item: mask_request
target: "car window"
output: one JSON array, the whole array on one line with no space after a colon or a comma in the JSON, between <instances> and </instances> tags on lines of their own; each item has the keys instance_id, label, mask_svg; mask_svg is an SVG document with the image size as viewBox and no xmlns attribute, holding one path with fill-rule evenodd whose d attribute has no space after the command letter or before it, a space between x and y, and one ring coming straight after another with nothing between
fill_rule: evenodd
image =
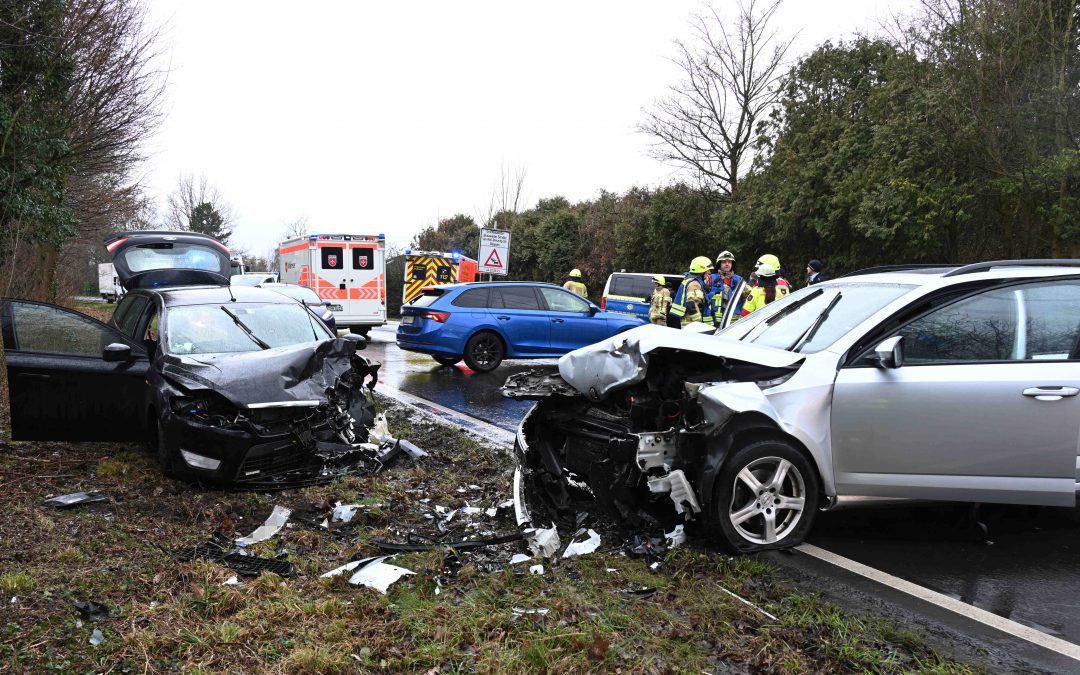
<instances>
[{"instance_id":1,"label":"car window","mask_svg":"<svg viewBox=\"0 0 1080 675\"><path fill-rule=\"evenodd\" d=\"M168 352L172 354L222 353L257 351L261 348L234 320L220 305L177 306L169 310L165 327ZM255 303L230 303L227 308L256 336L273 348L317 341L332 337L320 321L314 318L304 306L296 303L259 304Z\"/></svg>"},{"instance_id":2,"label":"car window","mask_svg":"<svg viewBox=\"0 0 1080 675\"><path fill-rule=\"evenodd\" d=\"M260 276L244 274L242 275L231 276L230 281L231 285L244 286L249 286L253 287L258 285L264 281L264 278Z\"/></svg>"},{"instance_id":3,"label":"car window","mask_svg":"<svg viewBox=\"0 0 1080 675\"><path fill-rule=\"evenodd\" d=\"M539 288L548 306L551 311L585 313L589 312L589 304L574 294L556 289L550 288Z\"/></svg>"},{"instance_id":4,"label":"car window","mask_svg":"<svg viewBox=\"0 0 1080 675\"><path fill-rule=\"evenodd\" d=\"M223 257L211 250L205 245L182 243L172 243L139 245L128 248L120 254L133 274L152 270L169 269L173 268L206 270L227 275L229 268L222 265L231 264Z\"/></svg>"},{"instance_id":5,"label":"car window","mask_svg":"<svg viewBox=\"0 0 1080 675\"><path fill-rule=\"evenodd\" d=\"M126 295L118 304L111 318L109 319L108 324L130 335L131 333L123 330L122 326L127 319L129 312L134 313L137 318L145 306L146 298L142 296L134 295Z\"/></svg>"},{"instance_id":6,"label":"car window","mask_svg":"<svg viewBox=\"0 0 1080 675\"><path fill-rule=\"evenodd\" d=\"M372 270L374 267L374 249L370 248L354 248L352 251L352 261L354 270Z\"/></svg>"},{"instance_id":7,"label":"car window","mask_svg":"<svg viewBox=\"0 0 1080 675\"><path fill-rule=\"evenodd\" d=\"M521 310L541 310L539 302L532 287L503 286L491 289L491 307Z\"/></svg>"},{"instance_id":8,"label":"car window","mask_svg":"<svg viewBox=\"0 0 1080 675\"><path fill-rule=\"evenodd\" d=\"M124 314L120 316L116 324L117 328L127 336L134 337L138 323L150 299L143 296L133 296Z\"/></svg>"},{"instance_id":9,"label":"car window","mask_svg":"<svg viewBox=\"0 0 1080 675\"><path fill-rule=\"evenodd\" d=\"M996 289L947 305L902 327L899 334L904 336L904 359L906 364L995 361L1023 358L1017 332L1019 291L1012 289Z\"/></svg>"},{"instance_id":10,"label":"car window","mask_svg":"<svg viewBox=\"0 0 1080 675\"><path fill-rule=\"evenodd\" d=\"M653 291L653 283L650 277L631 275L621 275L617 274L612 277L609 289L609 295L613 295L642 298L652 295Z\"/></svg>"},{"instance_id":11,"label":"car window","mask_svg":"<svg viewBox=\"0 0 1080 675\"><path fill-rule=\"evenodd\" d=\"M12 302L12 316L18 350L24 351L71 355L101 357L105 346L120 340L109 328L81 315L56 307L19 302Z\"/></svg>"},{"instance_id":12,"label":"car window","mask_svg":"<svg viewBox=\"0 0 1080 675\"><path fill-rule=\"evenodd\" d=\"M324 246L320 248L321 260L323 269L330 269L339 270L344 269L343 251L342 247Z\"/></svg>"},{"instance_id":13,"label":"car window","mask_svg":"<svg viewBox=\"0 0 1080 675\"><path fill-rule=\"evenodd\" d=\"M426 307L430 306L442 296L444 292L442 289L426 289L408 305L414 307Z\"/></svg>"},{"instance_id":14,"label":"car window","mask_svg":"<svg viewBox=\"0 0 1080 675\"><path fill-rule=\"evenodd\" d=\"M462 307L484 308L488 306L489 289L485 288L479 288L465 291L452 301L451 305Z\"/></svg>"},{"instance_id":15,"label":"car window","mask_svg":"<svg viewBox=\"0 0 1080 675\"><path fill-rule=\"evenodd\" d=\"M1069 280L1060 282L1042 283L1025 287L1021 291L1025 333L1023 342L1025 359L1040 360L1051 360L1080 359L1080 281Z\"/></svg>"}]
</instances>

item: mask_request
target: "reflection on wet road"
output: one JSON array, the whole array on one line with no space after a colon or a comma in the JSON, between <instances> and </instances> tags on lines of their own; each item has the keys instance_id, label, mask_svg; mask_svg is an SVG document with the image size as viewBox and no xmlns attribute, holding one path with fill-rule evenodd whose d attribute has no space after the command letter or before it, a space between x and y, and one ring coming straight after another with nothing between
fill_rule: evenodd
<instances>
[{"instance_id":1,"label":"reflection on wet road","mask_svg":"<svg viewBox=\"0 0 1080 675\"><path fill-rule=\"evenodd\" d=\"M450 367L439 366L430 356L399 350L394 342L394 330L389 327L372 331L372 340L367 347L365 356L384 363L380 373L380 383L398 389L476 418L515 433L520 420L533 405L533 401L517 401L504 398L499 389L510 375L530 369L541 368L555 370L557 359L523 360L509 360L491 373L478 373L471 370L462 362Z\"/></svg>"},{"instance_id":2,"label":"reflection on wet road","mask_svg":"<svg viewBox=\"0 0 1080 675\"><path fill-rule=\"evenodd\" d=\"M924 504L903 506L870 507L820 514L809 541L817 546L1074 643L1080 643L1080 509L1001 506L982 507L976 519L970 504ZM515 432L522 416L534 402L503 399L499 390L508 375L533 368L555 369L556 360L511 361L489 374L474 373L463 364L443 368L427 356L399 350L394 343L394 327L374 331L366 355L385 364L379 374L381 383Z\"/></svg>"},{"instance_id":3,"label":"reflection on wet road","mask_svg":"<svg viewBox=\"0 0 1080 675\"><path fill-rule=\"evenodd\" d=\"M979 507L977 520L970 504L928 504L916 506L872 507L820 514L809 541L815 545L1073 643L1080 643L1080 509L993 505Z\"/></svg>"}]
</instances>

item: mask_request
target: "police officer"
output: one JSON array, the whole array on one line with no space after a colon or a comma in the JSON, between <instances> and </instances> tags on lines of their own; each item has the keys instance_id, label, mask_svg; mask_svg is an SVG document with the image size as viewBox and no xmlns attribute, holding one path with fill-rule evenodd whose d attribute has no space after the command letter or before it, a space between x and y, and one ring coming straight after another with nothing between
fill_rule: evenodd
<instances>
[{"instance_id":1,"label":"police officer","mask_svg":"<svg viewBox=\"0 0 1080 675\"><path fill-rule=\"evenodd\" d=\"M734 272L733 267L736 259L730 251L724 250L717 257L712 282L711 306L716 323L719 324L730 301L734 300L736 305L733 315L736 317L740 315L744 298L741 294L735 298L730 297L744 280Z\"/></svg>"},{"instance_id":2,"label":"police officer","mask_svg":"<svg viewBox=\"0 0 1080 675\"><path fill-rule=\"evenodd\" d=\"M667 326L667 317L672 301L670 292L666 287L666 281L663 275L656 275L653 277L654 285L654 291L650 299L649 322L656 325Z\"/></svg>"},{"instance_id":3,"label":"police officer","mask_svg":"<svg viewBox=\"0 0 1080 675\"><path fill-rule=\"evenodd\" d=\"M580 270L575 268L569 272L567 281L563 284L563 288L579 295L587 299L588 297L587 288L584 283L581 282L582 274Z\"/></svg>"},{"instance_id":4,"label":"police officer","mask_svg":"<svg viewBox=\"0 0 1080 675\"><path fill-rule=\"evenodd\" d=\"M808 262L807 271L808 278L807 280L809 286L826 280L826 277L822 274L823 266L822 262L817 259L813 259Z\"/></svg>"},{"instance_id":5,"label":"police officer","mask_svg":"<svg viewBox=\"0 0 1080 675\"><path fill-rule=\"evenodd\" d=\"M703 275L708 273L712 265L711 260L705 256L698 256L693 259L688 272L681 283L676 293L668 314L679 319L679 327L683 327L695 321L704 321L704 315L712 316L711 307L707 304L706 287Z\"/></svg>"}]
</instances>

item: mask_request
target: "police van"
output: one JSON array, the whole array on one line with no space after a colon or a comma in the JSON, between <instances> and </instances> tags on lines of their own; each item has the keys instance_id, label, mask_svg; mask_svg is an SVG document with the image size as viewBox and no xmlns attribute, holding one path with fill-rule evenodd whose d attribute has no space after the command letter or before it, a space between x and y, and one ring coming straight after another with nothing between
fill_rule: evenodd
<instances>
[{"instance_id":1,"label":"police van","mask_svg":"<svg viewBox=\"0 0 1080 675\"><path fill-rule=\"evenodd\" d=\"M386 280L385 235L315 234L290 239L279 245L280 282L310 287L324 300L330 301L329 309L335 313L338 327L348 327L354 332L366 336L373 326L380 326L386 324Z\"/></svg>"},{"instance_id":2,"label":"police van","mask_svg":"<svg viewBox=\"0 0 1080 675\"><path fill-rule=\"evenodd\" d=\"M619 272L610 275L605 285L600 302L601 308L611 311L639 317L648 322L650 302L654 290L653 273L641 273ZM663 274L673 299L677 289L683 278L682 275Z\"/></svg>"}]
</instances>

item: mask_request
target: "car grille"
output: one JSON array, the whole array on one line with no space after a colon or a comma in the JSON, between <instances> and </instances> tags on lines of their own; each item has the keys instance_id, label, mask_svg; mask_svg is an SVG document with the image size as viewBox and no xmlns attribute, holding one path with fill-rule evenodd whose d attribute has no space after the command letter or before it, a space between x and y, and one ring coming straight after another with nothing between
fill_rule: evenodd
<instances>
[{"instance_id":1,"label":"car grille","mask_svg":"<svg viewBox=\"0 0 1080 675\"><path fill-rule=\"evenodd\" d=\"M287 440L253 446L249 451L238 471L237 476L238 481L262 478L302 468L311 464L311 455L293 440Z\"/></svg>"}]
</instances>

